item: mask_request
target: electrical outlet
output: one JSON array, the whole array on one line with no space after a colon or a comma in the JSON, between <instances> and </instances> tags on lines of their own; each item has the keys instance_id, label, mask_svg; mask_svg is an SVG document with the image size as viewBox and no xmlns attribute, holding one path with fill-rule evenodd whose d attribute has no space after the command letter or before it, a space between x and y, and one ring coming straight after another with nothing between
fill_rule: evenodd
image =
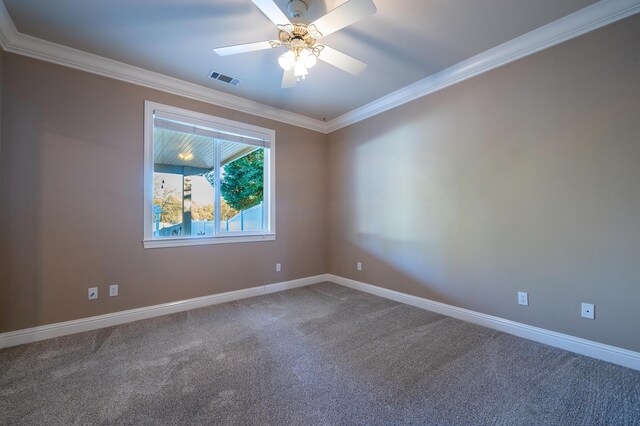
<instances>
[{"instance_id":1,"label":"electrical outlet","mask_svg":"<svg viewBox=\"0 0 640 426\"><path fill-rule=\"evenodd\" d=\"M88 298L89 300L93 300L98 299L98 287L93 287L88 289Z\"/></svg>"},{"instance_id":2,"label":"electrical outlet","mask_svg":"<svg viewBox=\"0 0 640 426\"><path fill-rule=\"evenodd\" d=\"M276 272L281 272L281 264L279 263L277 263L275 268Z\"/></svg>"},{"instance_id":3,"label":"electrical outlet","mask_svg":"<svg viewBox=\"0 0 640 426\"><path fill-rule=\"evenodd\" d=\"M519 305L523 305L528 306L529 302L528 301L528 293L526 292L518 292L518 301Z\"/></svg>"},{"instance_id":4,"label":"electrical outlet","mask_svg":"<svg viewBox=\"0 0 640 426\"><path fill-rule=\"evenodd\" d=\"M362 266L362 262L357 262L357 269L358 271L362 271L363 267Z\"/></svg>"},{"instance_id":5,"label":"electrical outlet","mask_svg":"<svg viewBox=\"0 0 640 426\"><path fill-rule=\"evenodd\" d=\"M118 296L118 286L117 284L113 284L109 286L109 296L112 297Z\"/></svg>"},{"instance_id":6,"label":"electrical outlet","mask_svg":"<svg viewBox=\"0 0 640 426\"><path fill-rule=\"evenodd\" d=\"M584 303L584 301L581 305L581 316L588 319L595 319L595 306L594 304Z\"/></svg>"}]
</instances>

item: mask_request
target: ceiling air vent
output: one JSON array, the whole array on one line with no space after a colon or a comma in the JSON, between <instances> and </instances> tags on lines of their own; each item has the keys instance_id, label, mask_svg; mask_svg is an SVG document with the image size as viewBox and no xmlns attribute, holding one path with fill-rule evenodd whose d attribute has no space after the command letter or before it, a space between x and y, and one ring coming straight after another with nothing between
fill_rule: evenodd
<instances>
[{"instance_id":1,"label":"ceiling air vent","mask_svg":"<svg viewBox=\"0 0 640 426\"><path fill-rule=\"evenodd\" d=\"M224 82L235 86L239 84L241 80L222 74L215 71L211 71L209 75L210 78Z\"/></svg>"}]
</instances>

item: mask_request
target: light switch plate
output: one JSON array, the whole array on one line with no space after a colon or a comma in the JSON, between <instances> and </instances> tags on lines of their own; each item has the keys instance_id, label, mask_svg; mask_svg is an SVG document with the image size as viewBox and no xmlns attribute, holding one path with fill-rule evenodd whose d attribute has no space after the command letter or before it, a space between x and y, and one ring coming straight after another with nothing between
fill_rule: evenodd
<instances>
[{"instance_id":1,"label":"light switch plate","mask_svg":"<svg viewBox=\"0 0 640 426\"><path fill-rule=\"evenodd\" d=\"M88 298L89 300L93 300L98 299L98 289L97 287L93 287L88 289Z\"/></svg>"}]
</instances>

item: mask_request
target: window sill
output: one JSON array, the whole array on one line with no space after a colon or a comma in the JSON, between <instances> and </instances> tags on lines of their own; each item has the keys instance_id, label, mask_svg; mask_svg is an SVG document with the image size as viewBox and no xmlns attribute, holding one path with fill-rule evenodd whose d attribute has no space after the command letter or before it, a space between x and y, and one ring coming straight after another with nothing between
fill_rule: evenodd
<instances>
[{"instance_id":1,"label":"window sill","mask_svg":"<svg viewBox=\"0 0 640 426\"><path fill-rule=\"evenodd\" d=\"M209 237L174 238L143 240L144 249L162 248L188 246L193 246L217 244L250 242L267 241L272 241L276 239L276 234L258 234L254 235L236 235Z\"/></svg>"}]
</instances>

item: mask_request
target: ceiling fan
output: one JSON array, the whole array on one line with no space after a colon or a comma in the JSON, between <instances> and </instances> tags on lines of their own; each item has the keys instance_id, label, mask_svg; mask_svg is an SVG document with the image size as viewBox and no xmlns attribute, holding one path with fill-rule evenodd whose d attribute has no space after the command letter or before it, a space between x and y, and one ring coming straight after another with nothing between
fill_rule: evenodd
<instances>
[{"instance_id":1,"label":"ceiling fan","mask_svg":"<svg viewBox=\"0 0 640 426\"><path fill-rule=\"evenodd\" d=\"M284 46L289 50L278 58L278 63L284 70L281 88L294 87L298 81L305 78L308 73L308 69L313 67L319 59L353 75L358 75L366 68L366 64L352 57L318 42L322 38L356 22L376 12L376 8L372 0L349 0L310 24L298 23L292 23L289 19L272 0L251 0L278 28L278 40L272 40L222 47L213 50L219 55L224 56ZM307 3L302 0L290 0L287 5L287 10L292 18L300 18L307 10Z\"/></svg>"}]
</instances>

